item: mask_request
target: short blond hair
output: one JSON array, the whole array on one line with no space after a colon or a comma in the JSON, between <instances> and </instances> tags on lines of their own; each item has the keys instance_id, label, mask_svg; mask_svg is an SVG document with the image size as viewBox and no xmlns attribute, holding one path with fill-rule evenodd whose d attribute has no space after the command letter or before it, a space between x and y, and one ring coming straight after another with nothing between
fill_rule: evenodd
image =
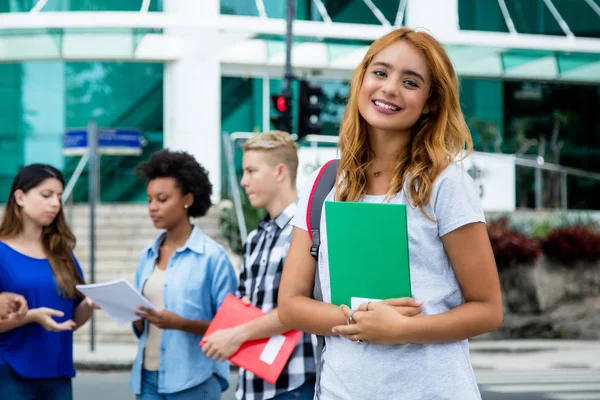
<instances>
[{"instance_id":1,"label":"short blond hair","mask_svg":"<svg viewBox=\"0 0 600 400\"><path fill-rule=\"evenodd\" d=\"M243 147L243 151L261 151L268 155L272 165L282 163L286 165L289 171L292 184L296 185L296 180L298 165L298 159L297 144L289 133L282 131L275 130L257 134L246 141Z\"/></svg>"}]
</instances>

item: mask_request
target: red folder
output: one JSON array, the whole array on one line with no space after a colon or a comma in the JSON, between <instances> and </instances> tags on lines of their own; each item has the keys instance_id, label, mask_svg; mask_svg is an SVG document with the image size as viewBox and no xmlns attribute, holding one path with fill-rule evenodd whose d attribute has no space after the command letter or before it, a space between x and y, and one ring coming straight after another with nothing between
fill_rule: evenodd
<instances>
[{"instance_id":1,"label":"red folder","mask_svg":"<svg viewBox=\"0 0 600 400\"><path fill-rule=\"evenodd\" d=\"M272 384L276 382L292 353L302 334L300 331L292 330L283 334L285 340L272 365L268 364L259 359L268 342L269 338L246 342L241 346L239 350L230 357L229 361L251 372L257 376ZM241 300L229 293L225 299L208 328L204 336L207 337L214 332L218 330L231 328L253 320L265 314L263 311L256 307L244 304ZM204 339L200 342L200 346L204 345Z\"/></svg>"}]
</instances>

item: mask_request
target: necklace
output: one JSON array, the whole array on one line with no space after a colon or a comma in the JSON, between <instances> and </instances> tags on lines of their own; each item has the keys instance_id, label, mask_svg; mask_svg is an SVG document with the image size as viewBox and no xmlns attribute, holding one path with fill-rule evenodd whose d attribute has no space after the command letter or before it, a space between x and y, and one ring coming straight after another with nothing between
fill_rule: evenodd
<instances>
[{"instance_id":1,"label":"necklace","mask_svg":"<svg viewBox=\"0 0 600 400\"><path fill-rule=\"evenodd\" d=\"M374 174L375 177L379 177L380 176L382 172L380 171L375 171Z\"/></svg>"}]
</instances>

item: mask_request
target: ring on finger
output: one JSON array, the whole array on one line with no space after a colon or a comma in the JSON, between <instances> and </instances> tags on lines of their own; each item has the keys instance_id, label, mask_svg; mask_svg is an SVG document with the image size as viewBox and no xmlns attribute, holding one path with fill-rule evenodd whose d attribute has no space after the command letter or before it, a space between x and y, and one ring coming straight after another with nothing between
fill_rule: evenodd
<instances>
[{"instance_id":1,"label":"ring on finger","mask_svg":"<svg viewBox=\"0 0 600 400\"><path fill-rule=\"evenodd\" d=\"M354 337L355 341L357 344L361 344L362 342L362 340L358 339L357 334L355 334Z\"/></svg>"},{"instance_id":2,"label":"ring on finger","mask_svg":"<svg viewBox=\"0 0 600 400\"><path fill-rule=\"evenodd\" d=\"M353 316L356 311L357 310L352 310L351 314L350 315L347 319L347 324L350 324L354 321Z\"/></svg>"}]
</instances>

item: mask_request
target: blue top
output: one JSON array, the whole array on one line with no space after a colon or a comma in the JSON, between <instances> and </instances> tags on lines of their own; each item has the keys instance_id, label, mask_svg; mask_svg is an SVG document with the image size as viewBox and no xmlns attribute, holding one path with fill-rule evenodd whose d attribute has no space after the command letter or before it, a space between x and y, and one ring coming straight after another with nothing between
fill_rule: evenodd
<instances>
[{"instance_id":1,"label":"blue top","mask_svg":"<svg viewBox=\"0 0 600 400\"><path fill-rule=\"evenodd\" d=\"M75 373L73 361L73 331L53 332L48 332L39 323L30 323L0 334L0 364L8 365L19 375L24 378L41 378L74 377ZM48 259L33 258L17 251L3 242L0 242L0 292L13 292L23 295L27 300L29 309L44 307L55 309L64 312L64 317L54 317L59 323L73 318L74 310L81 301L81 298L69 299L61 296L58 291L53 273ZM79 273L83 276L80 266L75 259Z\"/></svg>"},{"instance_id":2,"label":"blue top","mask_svg":"<svg viewBox=\"0 0 600 400\"><path fill-rule=\"evenodd\" d=\"M234 269L223 247L194 227L192 232L185 245L174 252L167 266L163 290L164 308L186 319L208 321L212 320L227 294L235 294L237 281ZM201 336L177 330L162 330L158 384L158 391L164 394L175 393L201 384L215 374L218 379L224 392L229 387L229 363L214 361L203 354L200 346ZM152 245L142 251L135 277L134 287L141 293L144 285L154 269L160 246L166 235L163 231ZM130 387L138 395L141 391L141 374L143 366L143 356L147 339L148 325L140 336L137 356L133 366Z\"/></svg>"}]
</instances>

